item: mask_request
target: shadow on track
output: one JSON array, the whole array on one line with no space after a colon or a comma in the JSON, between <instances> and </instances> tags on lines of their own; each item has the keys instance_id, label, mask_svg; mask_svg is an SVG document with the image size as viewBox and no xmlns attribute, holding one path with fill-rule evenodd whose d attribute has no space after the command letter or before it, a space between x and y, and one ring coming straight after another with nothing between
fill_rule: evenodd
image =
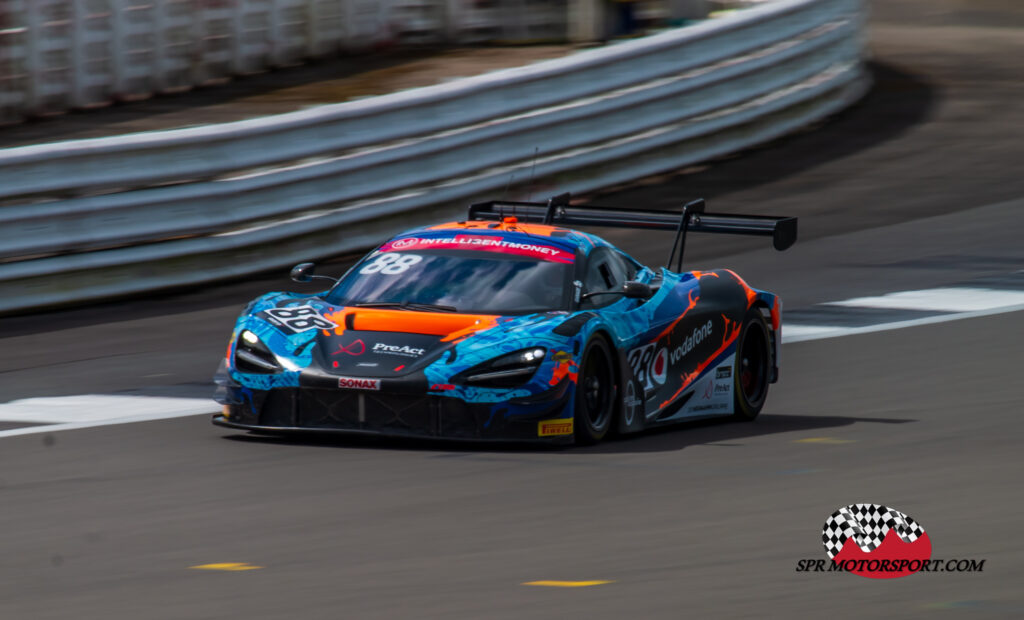
<instances>
[{"instance_id":1,"label":"shadow on track","mask_svg":"<svg viewBox=\"0 0 1024 620\"><path fill-rule=\"evenodd\" d=\"M785 433L814 432L850 426L859 423L890 424L912 423L918 421L912 419L833 416L816 416L778 414L761 416L754 422L735 421L728 418L693 421L670 427L664 427L636 435L628 435L609 442L577 450L579 454L598 453L629 453L675 451L694 445L713 445L725 447L742 447L743 443L734 443L739 440Z\"/></svg>"},{"instance_id":2,"label":"shadow on track","mask_svg":"<svg viewBox=\"0 0 1024 620\"><path fill-rule=\"evenodd\" d=\"M310 433L282 435L265 435L228 433L225 438L234 441L272 445L375 450L425 451L440 452L439 457L451 457L493 453L534 453L568 455L639 453L677 451L695 445L713 445L725 447L742 447L743 443L730 443L740 440L782 433L796 433L838 428L860 423L899 424L917 422L911 419L789 415L766 415L751 423L739 422L726 418L694 421L607 440L595 446L580 447L522 443L480 443L426 439L375 437L359 437Z\"/></svg>"}]
</instances>

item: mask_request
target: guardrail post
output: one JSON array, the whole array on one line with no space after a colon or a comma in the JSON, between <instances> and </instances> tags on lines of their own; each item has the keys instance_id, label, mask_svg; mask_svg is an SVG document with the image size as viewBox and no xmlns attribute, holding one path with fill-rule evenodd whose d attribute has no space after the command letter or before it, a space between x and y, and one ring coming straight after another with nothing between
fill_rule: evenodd
<instances>
[{"instance_id":1,"label":"guardrail post","mask_svg":"<svg viewBox=\"0 0 1024 620\"><path fill-rule=\"evenodd\" d=\"M706 18L710 11L710 4L709 0L669 0L669 17L673 20L685 20L702 19Z\"/></svg>"},{"instance_id":2,"label":"guardrail post","mask_svg":"<svg viewBox=\"0 0 1024 620\"><path fill-rule=\"evenodd\" d=\"M25 72L26 40L29 34L24 22L24 0L0 0L0 123L17 120L22 116L21 111L24 107L27 82Z\"/></svg>"},{"instance_id":3,"label":"guardrail post","mask_svg":"<svg viewBox=\"0 0 1024 620\"><path fill-rule=\"evenodd\" d=\"M108 55L108 63L106 95L105 99L112 95L118 98L128 98L131 94L130 80L131 70L135 60L133 51L127 40L131 29L129 0L108 0L109 9L106 27L108 42L106 47Z\"/></svg>"},{"instance_id":4,"label":"guardrail post","mask_svg":"<svg viewBox=\"0 0 1024 620\"><path fill-rule=\"evenodd\" d=\"M39 4L30 0L26 0L24 4L24 13L26 33L26 45L25 64L26 78L25 82L26 108L30 113L39 111L42 106L41 87L42 75L42 68L40 42L42 35L40 26L43 21Z\"/></svg>"},{"instance_id":5,"label":"guardrail post","mask_svg":"<svg viewBox=\"0 0 1024 620\"><path fill-rule=\"evenodd\" d=\"M568 18L569 24L569 39L574 42L585 43L605 40L607 36L608 21L606 4L607 0L569 0Z\"/></svg>"}]
</instances>

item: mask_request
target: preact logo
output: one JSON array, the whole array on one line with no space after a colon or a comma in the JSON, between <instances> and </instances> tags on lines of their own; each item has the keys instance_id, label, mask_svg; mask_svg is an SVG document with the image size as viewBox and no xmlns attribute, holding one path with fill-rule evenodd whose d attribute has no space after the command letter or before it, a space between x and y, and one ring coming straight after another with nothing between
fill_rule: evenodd
<instances>
[{"instance_id":1,"label":"preact logo","mask_svg":"<svg viewBox=\"0 0 1024 620\"><path fill-rule=\"evenodd\" d=\"M871 504L853 504L837 510L825 522L822 535L823 544L829 558L843 570L865 577L879 579L902 577L915 573L928 565L932 554L932 546L929 538L923 527L906 514L883 505Z\"/></svg>"},{"instance_id":2,"label":"preact logo","mask_svg":"<svg viewBox=\"0 0 1024 620\"><path fill-rule=\"evenodd\" d=\"M352 377L338 377L338 387L341 388L365 390L378 391L380 390L381 382L379 379L372 379Z\"/></svg>"},{"instance_id":3,"label":"preact logo","mask_svg":"<svg viewBox=\"0 0 1024 620\"><path fill-rule=\"evenodd\" d=\"M404 345L400 346L381 343L376 343L373 349L373 353L397 355L409 357L419 357L425 353L425 349L411 347Z\"/></svg>"}]
</instances>

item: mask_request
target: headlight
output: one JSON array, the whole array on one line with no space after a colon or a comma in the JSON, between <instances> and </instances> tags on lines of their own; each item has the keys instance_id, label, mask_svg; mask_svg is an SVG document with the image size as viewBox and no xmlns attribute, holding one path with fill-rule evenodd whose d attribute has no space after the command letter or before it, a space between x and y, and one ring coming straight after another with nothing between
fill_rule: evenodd
<instances>
[{"instance_id":1,"label":"headlight","mask_svg":"<svg viewBox=\"0 0 1024 620\"><path fill-rule=\"evenodd\" d=\"M531 378L544 359L547 351L542 347L533 347L504 355L473 367L454 376L453 382L482 387L503 388L509 388L516 387L525 383Z\"/></svg>"},{"instance_id":2,"label":"headlight","mask_svg":"<svg viewBox=\"0 0 1024 620\"><path fill-rule=\"evenodd\" d=\"M242 372L260 374L270 374L279 372L283 369L276 358L266 345L252 332L244 329L240 334L236 344L234 359L235 368Z\"/></svg>"}]
</instances>

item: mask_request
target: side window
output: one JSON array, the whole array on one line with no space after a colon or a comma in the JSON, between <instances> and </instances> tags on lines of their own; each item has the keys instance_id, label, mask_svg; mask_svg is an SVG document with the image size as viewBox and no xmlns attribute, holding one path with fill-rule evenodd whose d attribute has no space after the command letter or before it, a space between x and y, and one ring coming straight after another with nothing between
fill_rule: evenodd
<instances>
[{"instance_id":1,"label":"side window","mask_svg":"<svg viewBox=\"0 0 1024 620\"><path fill-rule=\"evenodd\" d=\"M619 290L627 277L627 270L622 260L612 251L606 248L598 248L593 251L589 257L583 281L583 293L590 293L602 291ZM598 295L585 299L581 304L581 308L593 308L602 307L619 300L619 296L613 295Z\"/></svg>"},{"instance_id":2,"label":"side window","mask_svg":"<svg viewBox=\"0 0 1024 620\"><path fill-rule=\"evenodd\" d=\"M613 271L619 278L619 286L626 281L635 279L636 275L638 271L638 267L635 262L620 252L616 251L609 252L610 260Z\"/></svg>"}]
</instances>

